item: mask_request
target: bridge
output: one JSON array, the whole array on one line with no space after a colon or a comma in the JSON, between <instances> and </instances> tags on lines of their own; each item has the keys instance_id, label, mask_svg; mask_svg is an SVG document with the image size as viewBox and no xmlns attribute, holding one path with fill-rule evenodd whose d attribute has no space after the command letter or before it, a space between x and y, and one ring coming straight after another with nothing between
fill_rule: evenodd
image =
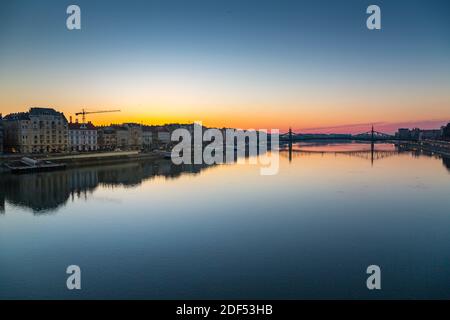
<instances>
[{"instance_id":1,"label":"bridge","mask_svg":"<svg viewBox=\"0 0 450 320\"><path fill-rule=\"evenodd\" d=\"M288 151L289 162L295 154L315 153L326 153L321 151L310 151L295 149L292 148L293 142L325 140L344 141L354 141L369 142L371 146L370 150L361 150L334 152L336 154L344 154L350 156L363 158L371 161L373 166L374 161L393 156L398 153L395 151L383 151L375 150L375 143L380 142L386 142L399 140L397 137L381 132L375 130L373 125L370 131L369 131L353 135L344 135L338 134L334 135L322 134L299 134L293 133L291 127L288 133L282 134L280 136L280 144L284 144L288 143L289 148L284 150L282 146L280 150Z\"/></svg>"},{"instance_id":2,"label":"bridge","mask_svg":"<svg viewBox=\"0 0 450 320\"><path fill-rule=\"evenodd\" d=\"M399 139L393 135L377 131L372 126L371 130L362 133L356 134L308 134L294 133L290 127L289 132L280 135L280 142L288 142L290 143L299 141L320 140L339 140L358 141L381 142L397 140Z\"/></svg>"}]
</instances>

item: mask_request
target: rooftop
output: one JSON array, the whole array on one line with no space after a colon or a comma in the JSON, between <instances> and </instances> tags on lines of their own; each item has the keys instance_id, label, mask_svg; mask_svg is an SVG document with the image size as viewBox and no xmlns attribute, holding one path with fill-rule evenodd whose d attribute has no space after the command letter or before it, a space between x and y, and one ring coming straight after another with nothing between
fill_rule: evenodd
<instances>
[{"instance_id":1,"label":"rooftop","mask_svg":"<svg viewBox=\"0 0 450 320\"><path fill-rule=\"evenodd\" d=\"M30 116L43 116L41 115L55 116L62 117L66 122L67 120L62 112L59 112L52 108L43 108L33 107L31 108L30 108L29 112L25 112L13 113L8 115L3 118L8 121L26 120L30 120Z\"/></svg>"},{"instance_id":2,"label":"rooftop","mask_svg":"<svg viewBox=\"0 0 450 320\"><path fill-rule=\"evenodd\" d=\"M20 112L18 113L14 113L6 115L3 119L3 120L10 121L26 120L30 120L28 112Z\"/></svg>"},{"instance_id":3,"label":"rooftop","mask_svg":"<svg viewBox=\"0 0 450 320\"><path fill-rule=\"evenodd\" d=\"M90 122L86 123L69 123L69 130L94 130L97 128Z\"/></svg>"}]
</instances>

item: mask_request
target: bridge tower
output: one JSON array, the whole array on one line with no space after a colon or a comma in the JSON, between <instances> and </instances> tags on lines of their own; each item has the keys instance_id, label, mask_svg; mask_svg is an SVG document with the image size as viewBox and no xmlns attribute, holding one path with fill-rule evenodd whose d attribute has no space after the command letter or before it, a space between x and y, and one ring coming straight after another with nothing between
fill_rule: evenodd
<instances>
[{"instance_id":1,"label":"bridge tower","mask_svg":"<svg viewBox=\"0 0 450 320\"><path fill-rule=\"evenodd\" d=\"M372 124L371 135L371 162L373 168L374 160L374 152L375 134L374 127Z\"/></svg>"},{"instance_id":2,"label":"bridge tower","mask_svg":"<svg viewBox=\"0 0 450 320\"><path fill-rule=\"evenodd\" d=\"M293 141L292 132L291 126L289 129L289 162L293 161L292 160L292 145Z\"/></svg>"}]
</instances>

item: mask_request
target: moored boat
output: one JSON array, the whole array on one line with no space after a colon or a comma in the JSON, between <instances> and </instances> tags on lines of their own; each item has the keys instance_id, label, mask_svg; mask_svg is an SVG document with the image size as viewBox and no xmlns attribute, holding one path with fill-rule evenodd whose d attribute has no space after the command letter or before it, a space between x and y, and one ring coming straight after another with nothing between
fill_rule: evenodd
<instances>
[{"instance_id":1,"label":"moored boat","mask_svg":"<svg viewBox=\"0 0 450 320\"><path fill-rule=\"evenodd\" d=\"M65 164L54 163L46 160L39 160L33 159L26 157L24 157L19 160L17 160L5 163L4 166L12 173L26 173L33 172L48 171L64 169L67 165Z\"/></svg>"}]
</instances>

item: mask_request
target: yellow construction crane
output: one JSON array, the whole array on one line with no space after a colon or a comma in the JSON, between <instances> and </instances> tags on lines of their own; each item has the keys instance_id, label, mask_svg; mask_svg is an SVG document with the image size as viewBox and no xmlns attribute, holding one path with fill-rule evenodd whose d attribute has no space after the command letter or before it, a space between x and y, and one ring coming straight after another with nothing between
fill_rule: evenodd
<instances>
[{"instance_id":1,"label":"yellow construction crane","mask_svg":"<svg viewBox=\"0 0 450 320\"><path fill-rule=\"evenodd\" d=\"M120 110L112 110L94 111L88 111L84 109L82 109L82 111L75 114L76 116L81 115L82 115L82 123L85 123L85 119L87 114L107 113L116 112L120 112Z\"/></svg>"}]
</instances>

